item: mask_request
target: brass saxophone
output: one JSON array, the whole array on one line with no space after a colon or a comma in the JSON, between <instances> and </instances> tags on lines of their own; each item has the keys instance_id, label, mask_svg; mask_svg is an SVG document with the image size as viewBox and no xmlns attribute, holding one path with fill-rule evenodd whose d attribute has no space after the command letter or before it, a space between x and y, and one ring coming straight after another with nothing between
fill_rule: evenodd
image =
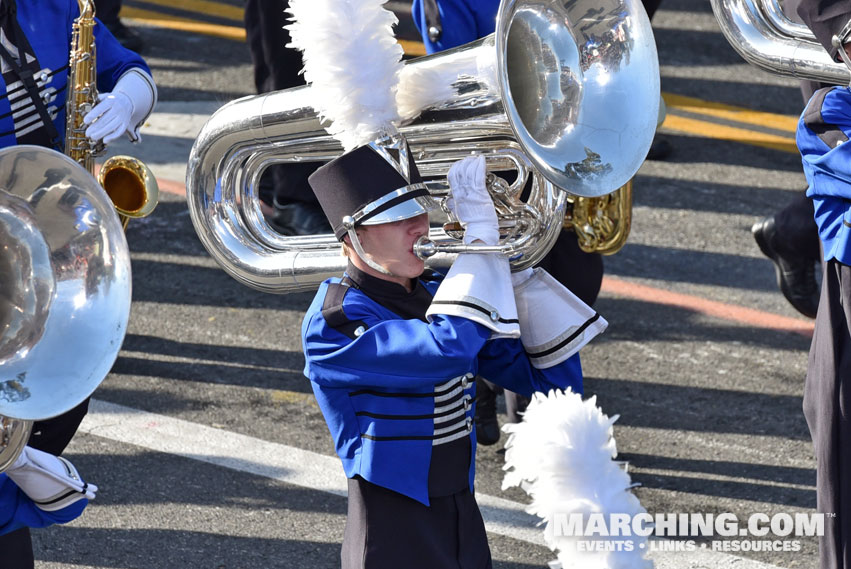
<instances>
[{"instance_id":1,"label":"brass saxophone","mask_svg":"<svg viewBox=\"0 0 851 569\"><path fill-rule=\"evenodd\" d=\"M85 135L86 126L82 120L98 101L96 70L96 50L94 34L95 18L94 0L77 0L81 15L73 22L67 89L65 154L94 175L94 158L105 151L103 143L93 143ZM158 203L158 188L156 180L148 167L138 159L128 156L114 156L106 161L101 167L97 177L98 181L111 199L125 230L130 218L139 218L150 214Z\"/></svg>"}]
</instances>

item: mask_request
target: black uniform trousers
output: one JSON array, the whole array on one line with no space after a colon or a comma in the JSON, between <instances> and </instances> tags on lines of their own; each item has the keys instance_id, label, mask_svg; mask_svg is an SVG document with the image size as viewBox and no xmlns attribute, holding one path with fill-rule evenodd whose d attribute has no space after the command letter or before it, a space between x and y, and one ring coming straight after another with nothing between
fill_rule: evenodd
<instances>
[{"instance_id":1,"label":"black uniform trousers","mask_svg":"<svg viewBox=\"0 0 851 569\"><path fill-rule=\"evenodd\" d=\"M288 7L288 0L247 0L245 10L245 21L246 37L254 70L254 82L258 93L271 92L304 85L305 81L300 73L303 66L301 52L295 49L286 47L291 41L290 33L283 27L289 23L285 11ZM270 166L261 181L259 192L261 201L269 205L284 205L291 202L318 203L306 179L319 165L312 163L295 163L284 166Z\"/></svg>"},{"instance_id":2,"label":"black uniform trousers","mask_svg":"<svg viewBox=\"0 0 851 569\"><path fill-rule=\"evenodd\" d=\"M851 569L851 450L851 342L851 267L832 260L825 263L821 296L809 357L807 377L804 392L804 411L813 441L817 465L817 510L825 514L825 534L820 541L820 569Z\"/></svg>"}]
</instances>

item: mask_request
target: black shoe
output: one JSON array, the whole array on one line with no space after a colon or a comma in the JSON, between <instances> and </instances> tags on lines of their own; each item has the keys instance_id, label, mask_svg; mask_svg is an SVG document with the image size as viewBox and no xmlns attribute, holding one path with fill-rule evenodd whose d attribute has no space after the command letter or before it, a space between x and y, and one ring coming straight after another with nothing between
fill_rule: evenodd
<instances>
[{"instance_id":1,"label":"black shoe","mask_svg":"<svg viewBox=\"0 0 851 569\"><path fill-rule=\"evenodd\" d=\"M109 30L122 46L137 53L141 53L144 47L144 42L139 34L126 26L119 20L115 23L105 24Z\"/></svg>"},{"instance_id":2,"label":"black shoe","mask_svg":"<svg viewBox=\"0 0 851 569\"><path fill-rule=\"evenodd\" d=\"M496 393L487 388L481 389L482 385L477 385L475 418L476 434L476 439L478 444L486 446L495 444L499 441L500 433L496 409Z\"/></svg>"},{"instance_id":3,"label":"black shoe","mask_svg":"<svg viewBox=\"0 0 851 569\"><path fill-rule=\"evenodd\" d=\"M285 236L310 235L332 233L331 227L319 205L302 202L294 202L287 204L280 204L276 202L274 206L274 214L268 221L275 230Z\"/></svg>"},{"instance_id":4,"label":"black shoe","mask_svg":"<svg viewBox=\"0 0 851 569\"><path fill-rule=\"evenodd\" d=\"M761 251L775 263L777 283L782 293L792 306L802 314L810 318L816 318L819 299L819 293L818 284L815 277L815 261L804 257L794 257L781 254L776 247L776 237L777 231L773 217L766 217L753 225L752 232Z\"/></svg>"}]
</instances>

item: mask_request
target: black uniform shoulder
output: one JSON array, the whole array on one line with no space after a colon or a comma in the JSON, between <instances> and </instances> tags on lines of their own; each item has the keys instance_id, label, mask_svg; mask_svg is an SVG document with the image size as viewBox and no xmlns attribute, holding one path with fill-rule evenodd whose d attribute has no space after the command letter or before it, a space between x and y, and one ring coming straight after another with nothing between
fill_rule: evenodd
<instances>
[{"instance_id":1,"label":"black uniform shoulder","mask_svg":"<svg viewBox=\"0 0 851 569\"><path fill-rule=\"evenodd\" d=\"M344 301L346 296L353 288L344 282L333 282L328 284L324 301L322 306L321 313L328 326L334 329L352 339L357 338L367 327L366 323L361 320L354 320L349 318L346 314L344 308Z\"/></svg>"},{"instance_id":2,"label":"black uniform shoulder","mask_svg":"<svg viewBox=\"0 0 851 569\"><path fill-rule=\"evenodd\" d=\"M830 86L820 89L815 92L808 103L802 115L802 120L804 124L826 144L829 148L833 148L848 141L848 136L846 136L842 129L833 122L831 118L839 118L834 111L833 117L828 110L828 117L825 117L824 107L826 98L830 95L835 94L835 87ZM835 103L832 108L836 108Z\"/></svg>"}]
</instances>

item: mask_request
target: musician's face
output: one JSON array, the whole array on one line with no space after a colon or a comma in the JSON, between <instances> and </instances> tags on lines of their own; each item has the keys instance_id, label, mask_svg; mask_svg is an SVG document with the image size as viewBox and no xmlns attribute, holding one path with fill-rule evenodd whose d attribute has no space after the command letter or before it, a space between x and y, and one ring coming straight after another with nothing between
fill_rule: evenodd
<instances>
[{"instance_id":1,"label":"musician's face","mask_svg":"<svg viewBox=\"0 0 851 569\"><path fill-rule=\"evenodd\" d=\"M358 264L359 259L356 253L352 252L351 257L358 268L386 280L390 280L408 288L411 280L416 278L424 271L424 261L418 258L413 252L413 247L418 238L428 234L429 226L428 214L423 214L415 217L396 222L367 226L361 226L357 231L363 249L375 262L389 271L392 275L381 274L366 266L366 269Z\"/></svg>"}]
</instances>

